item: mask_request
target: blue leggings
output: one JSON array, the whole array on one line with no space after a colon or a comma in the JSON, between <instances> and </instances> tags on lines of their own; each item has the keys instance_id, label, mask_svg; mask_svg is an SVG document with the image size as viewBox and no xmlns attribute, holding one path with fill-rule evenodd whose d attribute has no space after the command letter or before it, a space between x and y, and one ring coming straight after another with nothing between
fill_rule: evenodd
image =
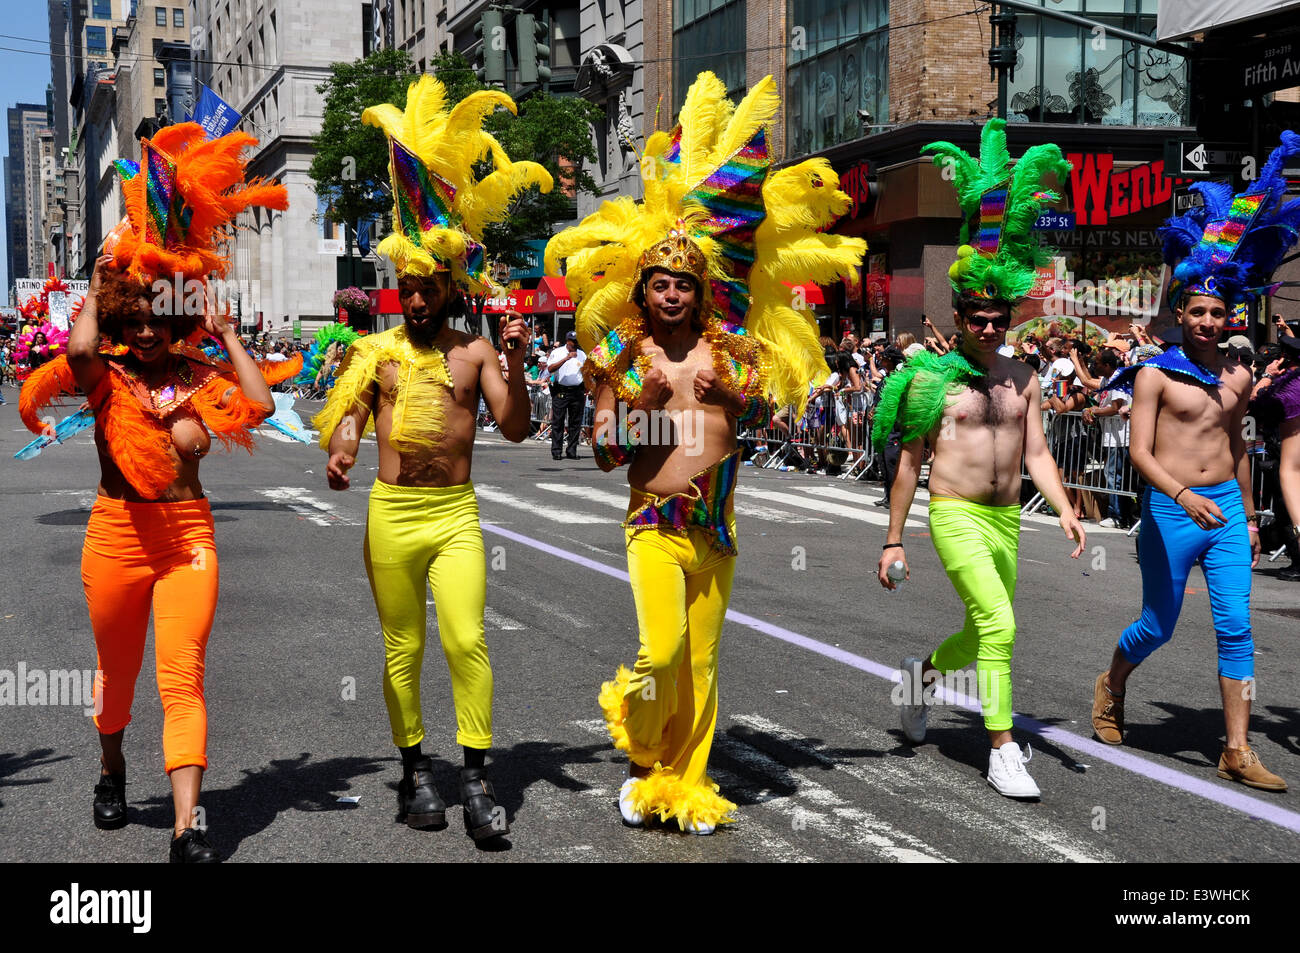
<instances>
[{"instance_id":1,"label":"blue leggings","mask_svg":"<svg viewBox=\"0 0 1300 953\"><path fill-rule=\"evenodd\" d=\"M1143 584L1143 609L1141 617L1124 631L1119 640L1119 649L1128 661L1137 665L1171 638L1182 607L1186 583L1193 563L1200 563L1206 580L1215 627L1219 658L1218 675L1235 680L1247 680L1254 676L1254 650L1249 614L1252 557L1239 484L1233 479L1214 486L1189 489L1215 502L1225 516L1225 524L1213 530L1202 529L1167 495L1148 487L1144 503L1140 542L1140 561Z\"/></svg>"}]
</instances>

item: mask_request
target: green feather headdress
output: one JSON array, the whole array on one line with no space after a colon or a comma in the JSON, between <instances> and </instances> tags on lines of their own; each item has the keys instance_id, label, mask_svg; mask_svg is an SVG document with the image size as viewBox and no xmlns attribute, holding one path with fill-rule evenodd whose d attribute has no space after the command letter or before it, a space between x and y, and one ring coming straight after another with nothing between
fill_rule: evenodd
<instances>
[{"instance_id":1,"label":"green feather headdress","mask_svg":"<svg viewBox=\"0 0 1300 953\"><path fill-rule=\"evenodd\" d=\"M1055 144L1032 146L1012 167L1006 144L1005 120L991 118L982 129L979 160L951 142L934 142L921 151L934 153L935 164L950 171L964 217L957 260L948 271L951 284L959 295L1012 304L1025 297L1034 283L1037 268L1049 260L1052 253L1042 247L1033 226L1043 209L1061 198L1056 192L1042 190L1042 177L1051 172L1058 182L1064 182L1072 167Z\"/></svg>"}]
</instances>

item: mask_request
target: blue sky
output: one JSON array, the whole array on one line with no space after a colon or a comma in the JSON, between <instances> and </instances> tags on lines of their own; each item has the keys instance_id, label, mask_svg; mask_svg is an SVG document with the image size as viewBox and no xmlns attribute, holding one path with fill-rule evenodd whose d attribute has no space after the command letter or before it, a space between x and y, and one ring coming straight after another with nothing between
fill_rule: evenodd
<instances>
[{"instance_id":1,"label":"blue sky","mask_svg":"<svg viewBox=\"0 0 1300 953\"><path fill-rule=\"evenodd\" d=\"M15 2L3 2L4 19L0 29L0 104L6 110L19 102L44 104L47 86L51 76L49 55L47 5L43 0L26 0ZM0 254L0 294L7 298L10 281L4 256ZM2 148L8 154L7 131L0 131L0 139L6 140ZM6 183L0 182L0 192ZM0 130L8 130L5 124Z\"/></svg>"}]
</instances>

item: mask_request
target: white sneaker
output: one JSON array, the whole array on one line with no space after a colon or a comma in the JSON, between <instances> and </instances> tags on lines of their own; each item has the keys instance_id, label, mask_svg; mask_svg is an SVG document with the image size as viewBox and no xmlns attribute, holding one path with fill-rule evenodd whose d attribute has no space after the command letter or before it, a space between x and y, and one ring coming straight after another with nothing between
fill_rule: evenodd
<instances>
[{"instance_id":1,"label":"white sneaker","mask_svg":"<svg viewBox=\"0 0 1300 953\"><path fill-rule=\"evenodd\" d=\"M1019 745L1013 742L1007 742L999 748L991 749L987 780L1001 795L1013 798L1041 798L1040 789L1029 775L1025 767L1032 757L1032 749L1026 744L1026 753L1022 753Z\"/></svg>"},{"instance_id":2,"label":"white sneaker","mask_svg":"<svg viewBox=\"0 0 1300 953\"><path fill-rule=\"evenodd\" d=\"M633 794L637 778L628 777L623 783L620 789L618 803L620 813L625 824L632 827L642 826L645 817L633 807Z\"/></svg>"},{"instance_id":3,"label":"white sneaker","mask_svg":"<svg viewBox=\"0 0 1300 953\"><path fill-rule=\"evenodd\" d=\"M912 744L919 744L923 742L926 735L929 711L933 703L933 696L926 693L920 681L924 661L916 657L905 657L901 664L903 698L905 702L900 707L900 723L906 739ZM921 704L913 704L911 700L918 697L918 691Z\"/></svg>"},{"instance_id":4,"label":"white sneaker","mask_svg":"<svg viewBox=\"0 0 1300 953\"><path fill-rule=\"evenodd\" d=\"M704 836L713 834L716 826L700 822L689 821L685 826L685 830L692 834Z\"/></svg>"},{"instance_id":5,"label":"white sneaker","mask_svg":"<svg viewBox=\"0 0 1300 953\"><path fill-rule=\"evenodd\" d=\"M1108 528L1118 528L1118 523L1112 518L1107 517L1099 522L1099 527Z\"/></svg>"}]
</instances>

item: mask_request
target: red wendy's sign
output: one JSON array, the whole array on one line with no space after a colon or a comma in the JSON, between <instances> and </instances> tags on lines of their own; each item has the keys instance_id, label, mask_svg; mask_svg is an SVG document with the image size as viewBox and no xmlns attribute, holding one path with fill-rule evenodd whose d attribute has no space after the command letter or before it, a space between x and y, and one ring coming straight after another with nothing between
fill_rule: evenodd
<instances>
[{"instance_id":1,"label":"red wendy's sign","mask_svg":"<svg viewBox=\"0 0 1300 953\"><path fill-rule=\"evenodd\" d=\"M850 197L852 204L846 217L856 218L870 210L873 199L870 189L870 162L863 159L840 176L839 188Z\"/></svg>"},{"instance_id":2,"label":"red wendy's sign","mask_svg":"<svg viewBox=\"0 0 1300 953\"><path fill-rule=\"evenodd\" d=\"M1073 166L1070 176L1071 205L1075 212L1077 225L1106 225L1111 218L1123 217L1171 201L1174 185L1187 181L1166 174L1163 159L1119 171L1114 170L1114 155L1107 153L1068 153L1067 158Z\"/></svg>"}]
</instances>

